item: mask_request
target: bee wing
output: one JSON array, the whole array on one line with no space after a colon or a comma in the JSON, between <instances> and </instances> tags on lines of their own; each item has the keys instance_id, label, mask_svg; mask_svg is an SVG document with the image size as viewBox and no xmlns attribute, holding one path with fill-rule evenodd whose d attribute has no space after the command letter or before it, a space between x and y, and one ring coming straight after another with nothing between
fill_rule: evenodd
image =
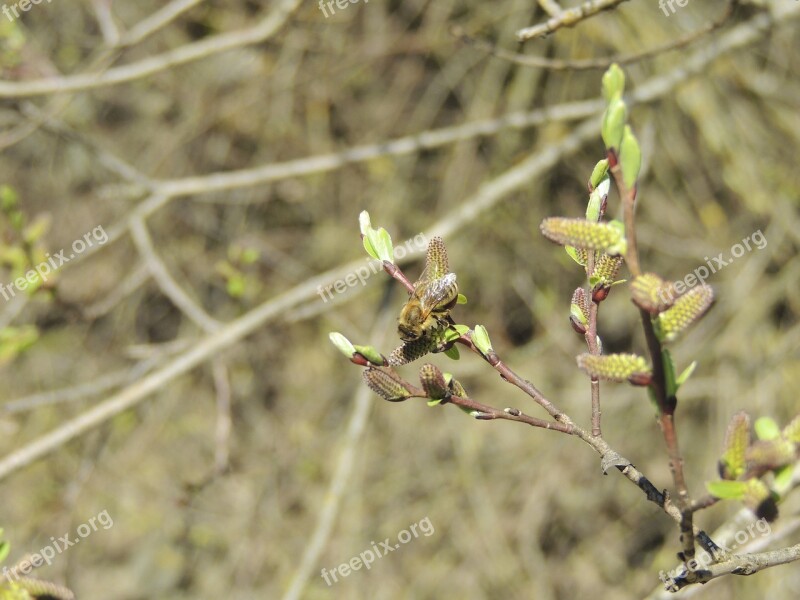
<instances>
[{"instance_id":1,"label":"bee wing","mask_svg":"<svg viewBox=\"0 0 800 600\"><path fill-rule=\"evenodd\" d=\"M422 307L423 317L427 317L433 309L434 309L445 300L456 282L456 277L455 273L448 273L443 276L436 279L425 279L428 270L427 267L414 291L420 301Z\"/></svg>"}]
</instances>

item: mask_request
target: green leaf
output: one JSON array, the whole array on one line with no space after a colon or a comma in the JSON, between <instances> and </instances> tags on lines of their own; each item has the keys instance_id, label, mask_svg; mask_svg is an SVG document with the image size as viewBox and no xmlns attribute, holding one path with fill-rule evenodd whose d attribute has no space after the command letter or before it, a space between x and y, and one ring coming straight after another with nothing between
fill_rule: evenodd
<instances>
[{"instance_id":1,"label":"green leaf","mask_svg":"<svg viewBox=\"0 0 800 600\"><path fill-rule=\"evenodd\" d=\"M444 354L450 358L454 360L459 360L460 356L459 350L456 346L452 346L452 347L445 351Z\"/></svg>"},{"instance_id":2,"label":"green leaf","mask_svg":"<svg viewBox=\"0 0 800 600\"><path fill-rule=\"evenodd\" d=\"M454 341L458 339L469 331L469 327L465 325L460 324L456 324L448 328L444 333L444 342L450 342Z\"/></svg>"},{"instance_id":3,"label":"green leaf","mask_svg":"<svg viewBox=\"0 0 800 600\"><path fill-rule=\"evenodd\" d=\"M684 384L691 376L694 372L698 364L698 361L693 361L690 365L686 367L678 377L677 376L676 383L678 388Z\"/></svg>"},{"instance_id":4,"label":"green leaf","mask_svg":"<svg viewBox=\"0 0 800 600\"><path fill-rule=\"evenodd\" d=\"M377 230L369 229L363 239L364 248L372 257L382 261L394 262L393 253L393 247L390 235L383 227Z\"/></svg>"},{"instance_id":5,"label":"green leaf","mask_svg":"<svg viewBox=\"0 0 800 600\"><path fill-rule=\"evenodd\" d=\"M437 399L433 400L429 400L427 403L428 406L431 407L441 404L442 400L443 399Z\"/></svg>"},{"instance_id":6,"label":"green leaf","mask_svg":"<svg viewBox=\"0 0 800 600\"><path fill-rule=\"evenodd\" d=\"M376 230L372 228L370 218L367 211L362 211L359 216L359 222L363 245L367 253L374 258L383 261L394 263L393 251L393 247L390 235L383 227Z\"/></svg>"},{"instance_id":7,"label":"green leaf","mask_svg":"<svg viewBox=\"0 0 800 600\"><path fill-rule=\"evenodd\" d=\"M667 396L670 397L674 396L677 392L677 384L675 380L675 372L674 363L668 350L666 348L662 350L662 360L664 368L667 392Z\"/></svg>"},{"instance_id":8,"label":"green leaf","mask_svg":"<svg viewBox=\"0 0 800 600\"><path fill-rule=\"evenodd\" d=\"M780 496L784 496L791 489L795 465L787 465L776 470L773 485L774 489Z\"/></svg>"},{"instance_id":9,"label":"green leaf","mask_svg":"<svg viewBox=\"0 0 800 600\"><path fill-rule=\"evenodd\" d=\"M589 202L587 206L586 215L587 220L594 221L599 221L601 216L601 209L604 197L607 197L610 189L610 179L606 174L598 183L590 194ZM600 161L607 163L607 161Z\"/></svg>"},{"instance_id":10,"label":"green leaf","mask_svg":"<svg viewBox=\"0 0 800 600\"><path fill-rule=\"evenodd\" d=\"M720 499L743 499L748 488L747 482L739 481L729 481L715 480L717 481L706 482L706 490L713 496Z\"/></svg>"},{"instance_id":11,"label":"green leaf","mask_svg":"<svg viewBox=\"0 0 800 600\"><path fill-rule=\"evenodd\" d=\"M594 190L599 186L601 182L608 179L608 174L609 164L608 159L602 159L596 163L589 180L589 185L592 190ZM590 218L588 214L586 218Z\"/></svg>"},{"instance_id":12,"label":"green leaf","mask_svg":"<svg viewBox=\"0 0 800 600\"><path fill-rule=\"evenodd\" d=\"M337 332L330 332L329 337L330 341L349 359L356 353L356 349L352 343L343 335Z\"/></svg>"},{"instance_id":13,"label":"green leaf","mask_svg":"<svg viewBox=\"0 0 800 600\"><path fill-rule=\"evenodd\" d=\"M244 295L246 288L246 282L244 277L240 274L235 274L226 281L226 292L233 298L240 298Z\"/></svg>"},{"instance_id":14,"label":"green leaf","mask_svg":"<svg viewBox=\"0 0 800 600\"><path fill-rule=\"evenodd\" d=\"M618 149L622 142L627 114L627 109L625 104L621 98L618 97L611 101L604 114L602 125L602 138L607 149Z\"/></svg>"},{"instance_id":15,"label":"green leaf","mask_svg":"<svg viewBox=\"0 0 800 600\"><path fill-rule=\"evenodd\" d=\"M6 541L2 541L0 544L0 563L5 561L10 551L10 544ZM2 531L0 529L0 534Z\"/></svg>"},{"instance_id":16,"label":"green leaf","mask_svg":"<svg viewBox=\"0 0 800 600\"><path fill-rule=\"evenodd\" d=\"M577 263L582 266L586 267L586 250L581 251L573 246L566 245L565 249L568 255Z\"/></svg>"},{"instance_id":17,"label":"green leaf","mask_svg":"<svg viewBox=\"0 0 800 600\"><path fill-rule=\"evenodd\" d=\"M39 336L38 329L32 325L25 325L18 327L6 327L0 331L0 366L12 361L20 354L32 346L37 340Z\"/></svg>"},{"instance_id":18,"label":"green leaf","mask_svg":"<svg viewBox=\"0 0 800 600\"><path fill-rule=\"evenodd\" d=\"M781 431L777 423L772 418L766 417L762 417L755 420L754 427L757 437L761 440L766 441L777 439L781 436Z\"/></svg>"},{"instance_id":19,"label":"green leaf","mask_svg":"<svg viewBox=\"0 0 800 600\"><path fill-rule=\"evenodd\" d=\"M487 331L485 327L481 325L476 325L472 338L475 345L484 355L488 355L492 350L491 342Z\"/></svg>"},{"instance_id":20,"label":"green leaf","mask_svg":"<svg viewBox=\"0 0 800 600\"><path fill-rule=\"evenodd\" d=\"M362 236L366 236L368 231L372 229L370 217L369 213L365 210L359 214L359 221L360 231Z\"/></svg>"},{"instance_id":21,"label":"green leaf","mask_svg":"<svg viewBox=\"0 0 800 600\"><path fill-rule=\"evenodd\" d=\"M258 249L250 248L245 248L242 252L240 258L242 265L249 265L255 263L259 258L260 254Z\"/></svg>"},{"instance_id":22,"label":"green leaf","mask_svg":"<svg viewBox=\"0 0 800 600\"><path fill-rule=\"evenodd\" d=\"M386 362L384 358L378 350L371 346L353 345L354 350L362 355L370 362L377 365L382 365Z\"/></svg>"},{"instance_id":23,"label":"green leaf","mask_svg":"<svg viewBox=\"0 0 800 600\"><path fill-rule=\"evenodd\" d=\"M467 297L464 295L460 293L459 292L457 299L457 304L467 304Z\"/></svg>"},{"instance_id":24,"label":"green leaf","mask_svg":"<svg viewBox=\"0 0 800 600\"><path fill-rule=\"evenodd\" d=\"M614 63L607 69L602 78L602 94L608 103L615 98L621 97L624 92L625 86L625 76L623 71L618 64Z\"/></svg>"},{"instance_id":25,"label":"green leaf","mask_svg":"<svg viewBox=\"0 0 800 600\"><path fill-rule=\"evenodd\" d=\"M637 181L640 172L642 160L640 147L637 140L629 126L625 126L624 132L620 146L619 160L625 184L629 189L634 187Z\"/></svg>"}]
</instances>

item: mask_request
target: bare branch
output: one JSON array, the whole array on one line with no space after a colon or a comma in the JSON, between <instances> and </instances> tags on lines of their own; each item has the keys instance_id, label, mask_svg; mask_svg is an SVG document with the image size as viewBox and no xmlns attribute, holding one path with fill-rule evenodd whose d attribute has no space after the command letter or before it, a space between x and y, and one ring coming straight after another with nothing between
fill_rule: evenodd
<instances>
[{"instance_id":1,"label":"bare branch","mask_svg":"<svg viewBox=\"0 0 800 600\"><path fill-rule=\"evenodd\" d=\"M221 327L221 323L209 315L192 299L183 290L172 277L166 267L157 255L143 219L139 217L133 217L130 223L130 230L136 247L146 264L151 274L161 290L182 312L205 331L210 332L216 331Z\"/></svg>"},{"instance_id":2,"label":"bare branch","mask_svg":"<svg viewBox=\"0 0 800 600\"><path fill-rule=\"evenodd\" d=\"M530 39L547 35L563 27L571 27L586 19L595 15L603 11L609 10L628 0L589 0L580 6L575 8L563 10L557 16L550 19L544 23L522 29L517 32L517 39L522 42Z\"/></svg>"},{"instance_id":3,"label":"bare branch","mask_svg":"<svg viewBox=\"0 0 800 600\"><path fill-rule=\"evenodd\" d=\"M61 77L18 82L0 81L0 98L19 98L89 90L123 83L146 77L174 67L198 60L233 49L263 42L279 31L294 11L300 6L300 0L283 0L278 7L259 23L251 28L216 35L131 64L113 68L101 73L86 73Z\"/></svg>"},{"instance_id":4,"label":"bare branch","mask_svg":"<svg viewBox=\"0 0 800 600\"><path fill-rule=\"evenodd\" d=\"M132 27L119 38L115 45L119 47L125 47L135 45L154 33L168 25L182 14L205 0L173 0L165 6L150 15Z\"/></svg>"}]
</instances>

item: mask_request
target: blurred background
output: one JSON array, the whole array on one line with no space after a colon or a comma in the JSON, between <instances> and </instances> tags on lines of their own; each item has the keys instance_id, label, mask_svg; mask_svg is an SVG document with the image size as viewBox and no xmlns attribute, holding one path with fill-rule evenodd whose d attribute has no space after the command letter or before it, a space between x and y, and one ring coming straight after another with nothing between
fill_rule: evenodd
<instances>
[{"instance_id":1,"label":"blurred background","mask_svg":"<svg viewBox=\"0 0 800 600\"><path fill-rule=\"evenodd\" d=\"M597 455L578 439L509 422L476 422L454 408L382 401L361 383L361 373L327 341L330 330L388 353L398 345L395 321L407 293L380 271L328 295L317 292L367 264L357 225L362 209L398 243L443 233L466 303L452 311L458 323L486 325L499 356L587 428L590 414L589 382L574 364L585 343L568 325L570 295L583 281L581 269L537 231L543 217L583 215L589 174L604 152L599 130L601 68L565 68L559 61L603 60L687 41L679 47L623 65L634 100L630 118L645 152L637 216L643 267L676 281L759 230L767 241L709 277L718 299L709 315L671 347L679 369L698 359L697 371L681 392L677 423L691 493L699 497L715 474L726 423L738 409L786 423L797 414L800 379L800 216L799 7L792 1L743 2L725 19L728 2L691 2L667 14L653 1L632 0L545 38L517 44L515 31L550 18L551 1L375 0L322 8L311 1L45 2L0 18L0 171L4 286L47 255L55 255L98 227L109 236L67 262L37 291L0 299L0 520L13 564L106 511L112 520L34 574L71 587L80 599L220 598L477 599L644 598L659 587L658 570L673 568L680 545L676 525L617 472L602 476ZM644 390L611 383L601 385L605 438L662 489L671 487L666 451ZM476 357L463 352L458 363L438 354L429 360L457 377L477 401L546 414ZM797 564L689 590L696 598L795 598L800 592ZM646 352L637 316L624 287L616 287L601 308L599 330L606 352ZM434 529L330 586L321 575L426 518ZM517 64L453 33L452 28L506 50L556 62L546 67ZM774 548L796 543L797 497L786 502L772 533L795 526ZM711 532L741 508L722 502L698 515L700 526ZM407 255L403 268L412 280L421 272L420 252ZM41 446L30 446L54 430L66 434ZM620 217L618 198L612 193L607 214ZM400 369L413 382L418 364Z\"/></svg>"}]
</instances>

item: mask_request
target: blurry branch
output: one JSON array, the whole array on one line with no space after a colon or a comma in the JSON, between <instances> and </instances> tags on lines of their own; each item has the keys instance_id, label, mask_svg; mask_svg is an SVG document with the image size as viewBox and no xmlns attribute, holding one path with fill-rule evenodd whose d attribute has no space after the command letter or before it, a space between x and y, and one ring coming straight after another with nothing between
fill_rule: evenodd
<instances>
[{"instance_id":1,"label":"blurry branch","mask_svg":"<svg viewBox=\"0 0 800 600\"><path fill-rule=\"evenodd\" d=\"M111 0L92 0L92 6L102 35L107 46L116 46L120 37L119 31L114 21L111 9Z\"/></svg>"},{"instance_id":2,"label":"blurry branch","mask_svg":"<svg viewBox=\"0 0 800 600\"><path fill-rule=\"evenodd\" d=\"M567 60L553 59L532 55L511 52L484 40L473 37L467 34L459 27L454 27L451 31L454 36L480 50L488 53L500 59L524 66L535 67L558 71L565 70L606 70L612 63L623 64L633 63L679 49L687 46L720 28L731 18L734 8L739 0L731 0L721 16L700 29L680 37L674 41L662 44L640 52L603 58Z\"/></svg>"},{"instance_id":3,"label":"blurry branch","mask_svg":"<svg viewBox=\"0 0 800 600\"><path fill-rule=\"evenodd\" d=\"M612 9L616 6L628 0L590 0L578 7L563 10L556 16L543 23L522 29L517 32L517 38L521 42L537 37L545 36L563 27L571 27L586 19L595 15L603 11Z\"/></svg>"},{"instance_id":4,"label":"blurry branch","mask_svg":"<svg viewBox=\"0 0 800 600\"><path fill-rule=\"evenodd\" d=\"M230 347L268 322L281 316L304 299L314 295L318 286L330 280L320 275L297 287L269 300L237 319L224 325L221 329L197 341L191 348L170 361L162 367L122 390L103 402L64 423L55 429L0 459L0 479L44 456L116 415L135 406L154 392L163 390L169 382L200 365L226 348Z\"/></svg>"},{"instance_id":5,"label":"blurry branch","mask_svg":"<svg viewBox=\"0 0 800 600\"><path fill-rule=\"evenodd\" d=\"M204 58L239 47L262 43L277 32L300 5L300 0L282 0L278 6L258 24L250 28L216 35L131 64L113 68L101 73L85 73L60 77L17 82L0 81L0 98L18 98L81 91L105 87L131 81L152 75L183 64Z\"/></svg>"},{"instance_id":6,"label":"blurry branch","mask_svg":"<svg viewBox=\"0 0 800 600\"><path fill-rule=\"evenodd\" d=\"M132 165L104 148L88 136L59 119L53 114L48 115L32 102L24 102L21 107L21 112L33 121L39 124L43 130L61 136L85 147L96 156L99 164L125 181L147 187L152 187L152 181Z\"/></svg>"},{"instance_id":7,"label":"blurry branch","mask_svg":"<svg viewBox=\"0 0 800 600\"><path fill-rule=\"evenodd\" d=\"M557 17L562 13L563 9L555 0L538 0L538 2L541 7L546 13L552 17Z\"/></svg>"},{"instance_id":8,"label":"blurry branch","mask_svg":"<svg viewBox=\"0 0 800 600\"><path fill-rule=\"evenodd\" d=\"M138 263L133 269L121 282L114 286L110 293L105 297L82 309L82 313L85 319L94 320L108 313L125 298L131 294L145 283L151 276L149 269L144 263Z\"/></svg>"},{"instance_id":9,"label":"blurry branch","mask_svg":"<svg viewBox=\"0 0 800 600\"><path fill-rule=\"evenodd\" d=\"M379 143L353 147L340 152L309 157L261 166L256 168L154 182L154 191L173 197L222 191L254 186L292 177L298 177L327 171L389 155L403 155L481 136L489 136L507 128L524 128L560 120L575 120L598 114L604 107L602 99L567 103L528 112L516 112L497 118L432 130ZM770 15L763 13L721 35L713 44L696 51L679 66L663 75L652 77L637 87L625 100L633 104L651 102L671 93L678 84L703 71L719 56L755 41L774 24ZM800 12L800 3L785 10L782 18L796 18Z\"/></svg>"},{"instance_id":10,"label":"blurry branch","mask_svg":"<svg viewBox=\"0 0 800 600\"><path fill-rule=\"evenodd\" d=\"M299 600L311 573L318 563L322 551L330 536L339 507L351 477L359 445L366 427L370 409L374 402L370 390L364 386L359 386L354 399L352 411L345 434L344 445L339 455L327 492L324 496L324 503L319 512L316 525L292 578L286 593L282 596L282 600ZM389 313L385 308L378 316L371 335L379 337L381 344L388 328Z\"/></svg>"},{"instance_id":11,"label":"blurry branch","mask_svg":"<svg viewBox=\"0 0 800 600\"><path fill-rule=\"evenodd\" d=\"M168 25L184 12L203 2L203 0L172 0L172 1L135 25L119 37L113 45L119 47L124 47L135 45L164 27Z\"/></svg>"},{"instance_id":12,"label":"blurry branch","mask_svg":"<svg viewBox=\"0 0 800 600\"><path fill-rule=\"evenodd\" d=\"M10 414L31 410L42 406L82 400L95 396L136 380L149 371L161 361L162 357L158 356L145 360L131 368L123 369L99 376L92 381L53 391L39 393L16 399L0 405L0 410L5 413Z\"/></svg>"},{"instance_id":13,"label":"blurry branch","mask_svg":"<svg viewBox=\"0 0 800 600\"><path fill-rule=\"evenodd\" d=\"M504 129L520 129L556 121L580 119L599 112L603 107L602 101L592 100L566 103L552 107L525 112L516 112L497 118L427 131L383 142L352 147L339 152L314 156L253 168L194 177L156 181L156 190L172 197L249 187L287 178L309 175L338 169L348 165L367 161L384 156L393 156L410 154L481 136L491 136Z\"/></svg>"},{"instance_id":14,"label":"blurry branch","mask_svg":"<svg viewBox=\"0 0 800 600\"><path fill-rule=\"evenodd\" d=\"M318 288L346 275L364 264L358 259L318 275L265 302L236 320L226 324L219 330L198 341L194 346L140 381L128 387L87 412L72 419L0 460L0 479L46 455L117 414L136 405L151 393L161 389L174 379L206 361L217 352L232 345L273 319L280 318L289 310L316 296ZM496 178L484 184L453 213L446 215L425 234L431 237L437 234L446 237L487 211L508 194L526 185L564 157L596 137L597 123L594 117L577 126L568 137L534 154ZM721 54L755 41L774 24L772 16L762 13L721 36L714 45L696 52L680 67L662 77L653 78L637 89L631 97L633 101L643 102L650 101L672 92L677 84L701 70ZM170 199L167 195L152 195L136 207L133 213L108 231L109 242L122 236L128 229L129 220L136 215L143 217L155 211ZM628 478L653 497L672 517L677 510L630 464L616 467ZM788 3L775 16L785 22L800 15L800 4ZM602 439L589 436L588 442L606 459L611 458L610 449L601 445ZM95 246L66 265L65 269L91 254ZM359 294L355 288L347 296L354 299Z\"/></svg>"},{"instance_id":15,"label":"blurry branch","mask_svg":"<svg viewBox=\"0 0 800 600\"><path fill-rule=\"evenodd\" d=\"M222 324L210 316L192 299L183 290L172 277L166 267L158 256L153 246L143 218L136 216L131 219L130 226L131 235L139 253L147 266L151 274L161 290L187 317L208 333L218 330Z\"/></svg>"},{"instance_id":16,"label":"blurry branch","mask_svg":"<svg viewBox=\"0 0 800 600\"><path fill-rule=\"evenodd\" d=\"M220 475L228 469L230 454L231 412L231 390L227 366L223 360L218 357L212 361L212 373L216 394L216 410L215 449L215 456L214 473Z\"/></svg>"}]
</instances>

